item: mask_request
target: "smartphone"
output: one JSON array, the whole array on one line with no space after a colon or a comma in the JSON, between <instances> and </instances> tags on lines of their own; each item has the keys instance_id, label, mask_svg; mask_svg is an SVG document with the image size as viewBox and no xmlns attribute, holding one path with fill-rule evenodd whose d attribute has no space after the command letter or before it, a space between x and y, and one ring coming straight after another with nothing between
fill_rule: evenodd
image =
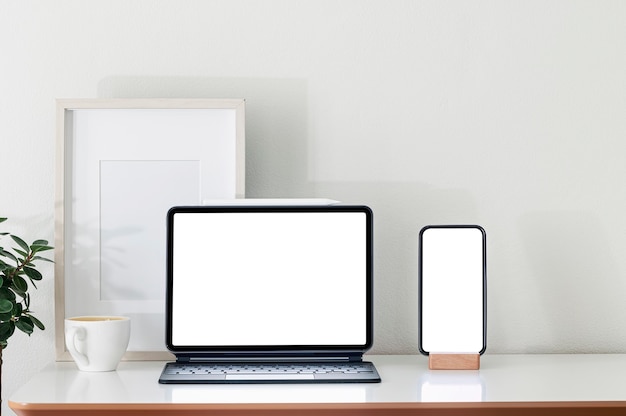
<instances>
[{"instance_id":1,"label":"smartphone","mask_svg":"<svg viewBox=\"0 0 626 416\"><path fill-rule=\"evenodd\" d=\"M483 228L477 225L432 225L422 228L419 234L419 257L418 261L419 297L419 349L422 354L439 353L476 353L483 354L486 349L486 234Z\"/></svg>"}]
</instances>

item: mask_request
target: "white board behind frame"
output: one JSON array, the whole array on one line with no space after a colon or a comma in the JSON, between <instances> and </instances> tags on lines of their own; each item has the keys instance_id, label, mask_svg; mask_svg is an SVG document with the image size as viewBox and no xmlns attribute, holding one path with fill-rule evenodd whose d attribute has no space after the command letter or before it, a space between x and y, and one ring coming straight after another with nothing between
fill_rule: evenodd
<instances>
[{"instance_id":1,"label":"white board behind frame","mask_svg":"<svg viewBox=\"0 0 626 416\"><path fill-rule=\"evenodd\" d=\"M231 199L244 197L245 177L245 101L241 99L224 100L204 99L130 99L96 100L57 100L57 190L55 230L55 317L57 360L71 360L64 344L64 317L81 315L125 315L131 317L131 338L125 359L171 359L165 347L165 222L167 210L172 206L201 204L204 199Z\"/></svg>"},{"instance_id":2,"label":"white board behind frame","mask_svg":"<svg viewBox=\"0 0 626 416\"><path fill-rule=\"evenodd\" d=\"M469 353L482 354L486 347L486 233L480 226L462 225L460 226L427 226L421 230L419 240L419 300L420 308L419 349L423 354L436 353Z\"/></svg>"}]
</instances>

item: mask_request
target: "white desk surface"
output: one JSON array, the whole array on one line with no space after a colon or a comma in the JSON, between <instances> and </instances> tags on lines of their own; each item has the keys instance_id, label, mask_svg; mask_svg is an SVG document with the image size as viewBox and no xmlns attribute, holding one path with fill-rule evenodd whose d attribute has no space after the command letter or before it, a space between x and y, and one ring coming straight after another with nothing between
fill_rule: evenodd
<instances>
[{"instance_id":1,"label":"white desk surface","mask_svg":"<svg viewBox=\"0 0 626 416\"><path fill-rule=\"evenodd\" d=\"M366 356L367 360L374 362L382 378L382 383L367 384L175 385L160 385L157 381L165 362L121 362L117 371L105 373L79 372L73 362L55 363L41 372L9 398L10 406L20 415L38 414L33 411L57 405L69 406L104 405L130 405L147 404L164 406L179 405L198 405L305 404L360 404L377 406L390 403L401 404L416 409L425 403L461 403L477 405L497 402L516 403L575 402L568 405L583 405L609 403L626 415L626 354L526 355L487 355L481 356L481 369L476 371L460 370L428 370L428 360L425 356L391 355Z\"/></svg>"}]
</instances>

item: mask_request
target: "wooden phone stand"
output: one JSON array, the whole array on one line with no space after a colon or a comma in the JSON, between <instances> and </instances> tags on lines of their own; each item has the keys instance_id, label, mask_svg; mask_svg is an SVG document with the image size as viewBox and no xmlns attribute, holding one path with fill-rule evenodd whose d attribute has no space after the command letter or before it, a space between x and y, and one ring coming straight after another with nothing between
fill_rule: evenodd
<instances>
[{"instance_id":1,"label":"wooden phone stand","mask_svg":"<svg viewBox=\"0 0 626 416\"><path fill-rule=\"evenodd\" d=\"M474 353L467 354L445 353L429 353L429 370L478 370L480 367L480 354L472 354Z\"/></svg>"}]
</instances>

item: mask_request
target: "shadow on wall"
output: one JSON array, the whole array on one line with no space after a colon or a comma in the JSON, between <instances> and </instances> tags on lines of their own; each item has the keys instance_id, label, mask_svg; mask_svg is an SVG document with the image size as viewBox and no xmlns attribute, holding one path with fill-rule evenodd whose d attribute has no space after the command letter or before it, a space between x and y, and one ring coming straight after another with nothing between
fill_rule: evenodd
<instances>
[{"instance_id":1,"label":"shadow on wall","mask_svg":"<svg viewBox=\"0 0 626 416\"><path fill-rule=\"evenodd\" d=\"M310 197L311 189L307 185L308 103L307 81L303 79L210 78L192 77L107 77L98 83L98 98L242 98L246 100L246 197Z\"/></svg>"},{"instance_id":2,"label":"shadow on wall","mask_svg":"<svg viewBox=\"0 0 626 416\"><path fill-rule=\"evenodd\" d=\"M100 82L98 92L99 98L246 98L246 196L251 198L276 197L314 197L335 199L347 203L367 204L374 210L375 226L375 341L372 353L417 353L418 308L417 299L417 242L419 230L427 224L481 223L474 198L470 191L463 189L434 189L422 183L356 182L312 182L309 177L309 132L308 88L306 80L294 79L256 79L157 77L109 77Z\"/></svg>"},{"instance_id":3,"label":"shadow on wall","mask_svg":"<svg viewBox=\"0 0 626 416\"><path fill-rule=\"evenodd\" d=\"M601 221L592 212L570 211L547 211L526 214L520 221L520 232L524 242L531 273L528 277L534 299L529 299L529 304L541 309L532 315L544 317L541 322L528 323L536 329L537 338L533 344L534 352L549 352L553 351L577 353L590 352L606 353L623 351L609 345L615 345L615 337L624 332L626 325L626 312L623 305L626 292L626 283L620 274L615 255L606 242L611 240ZM626 333L623 337L626 344ZM610 346L603 349L602 345Z\"/></svg>"},{"instance_id":4,"label":"shadow on wall","mask_svg":"<svg viewBox=\"0 0 626 416\"><path fill-rule=\"evenodd\" d=\"M389 353L418 354L418 235L423 226L435 224L481 224L473 194L464 189L435 189L421 183L387 183L383 182L345 183L325 183L315 183L315 194L349 203L359 203L369 205L374 213L374 235L375 253L374 257L375 295L375 343L372 353Z\"/></svg>"}]
</instances>

